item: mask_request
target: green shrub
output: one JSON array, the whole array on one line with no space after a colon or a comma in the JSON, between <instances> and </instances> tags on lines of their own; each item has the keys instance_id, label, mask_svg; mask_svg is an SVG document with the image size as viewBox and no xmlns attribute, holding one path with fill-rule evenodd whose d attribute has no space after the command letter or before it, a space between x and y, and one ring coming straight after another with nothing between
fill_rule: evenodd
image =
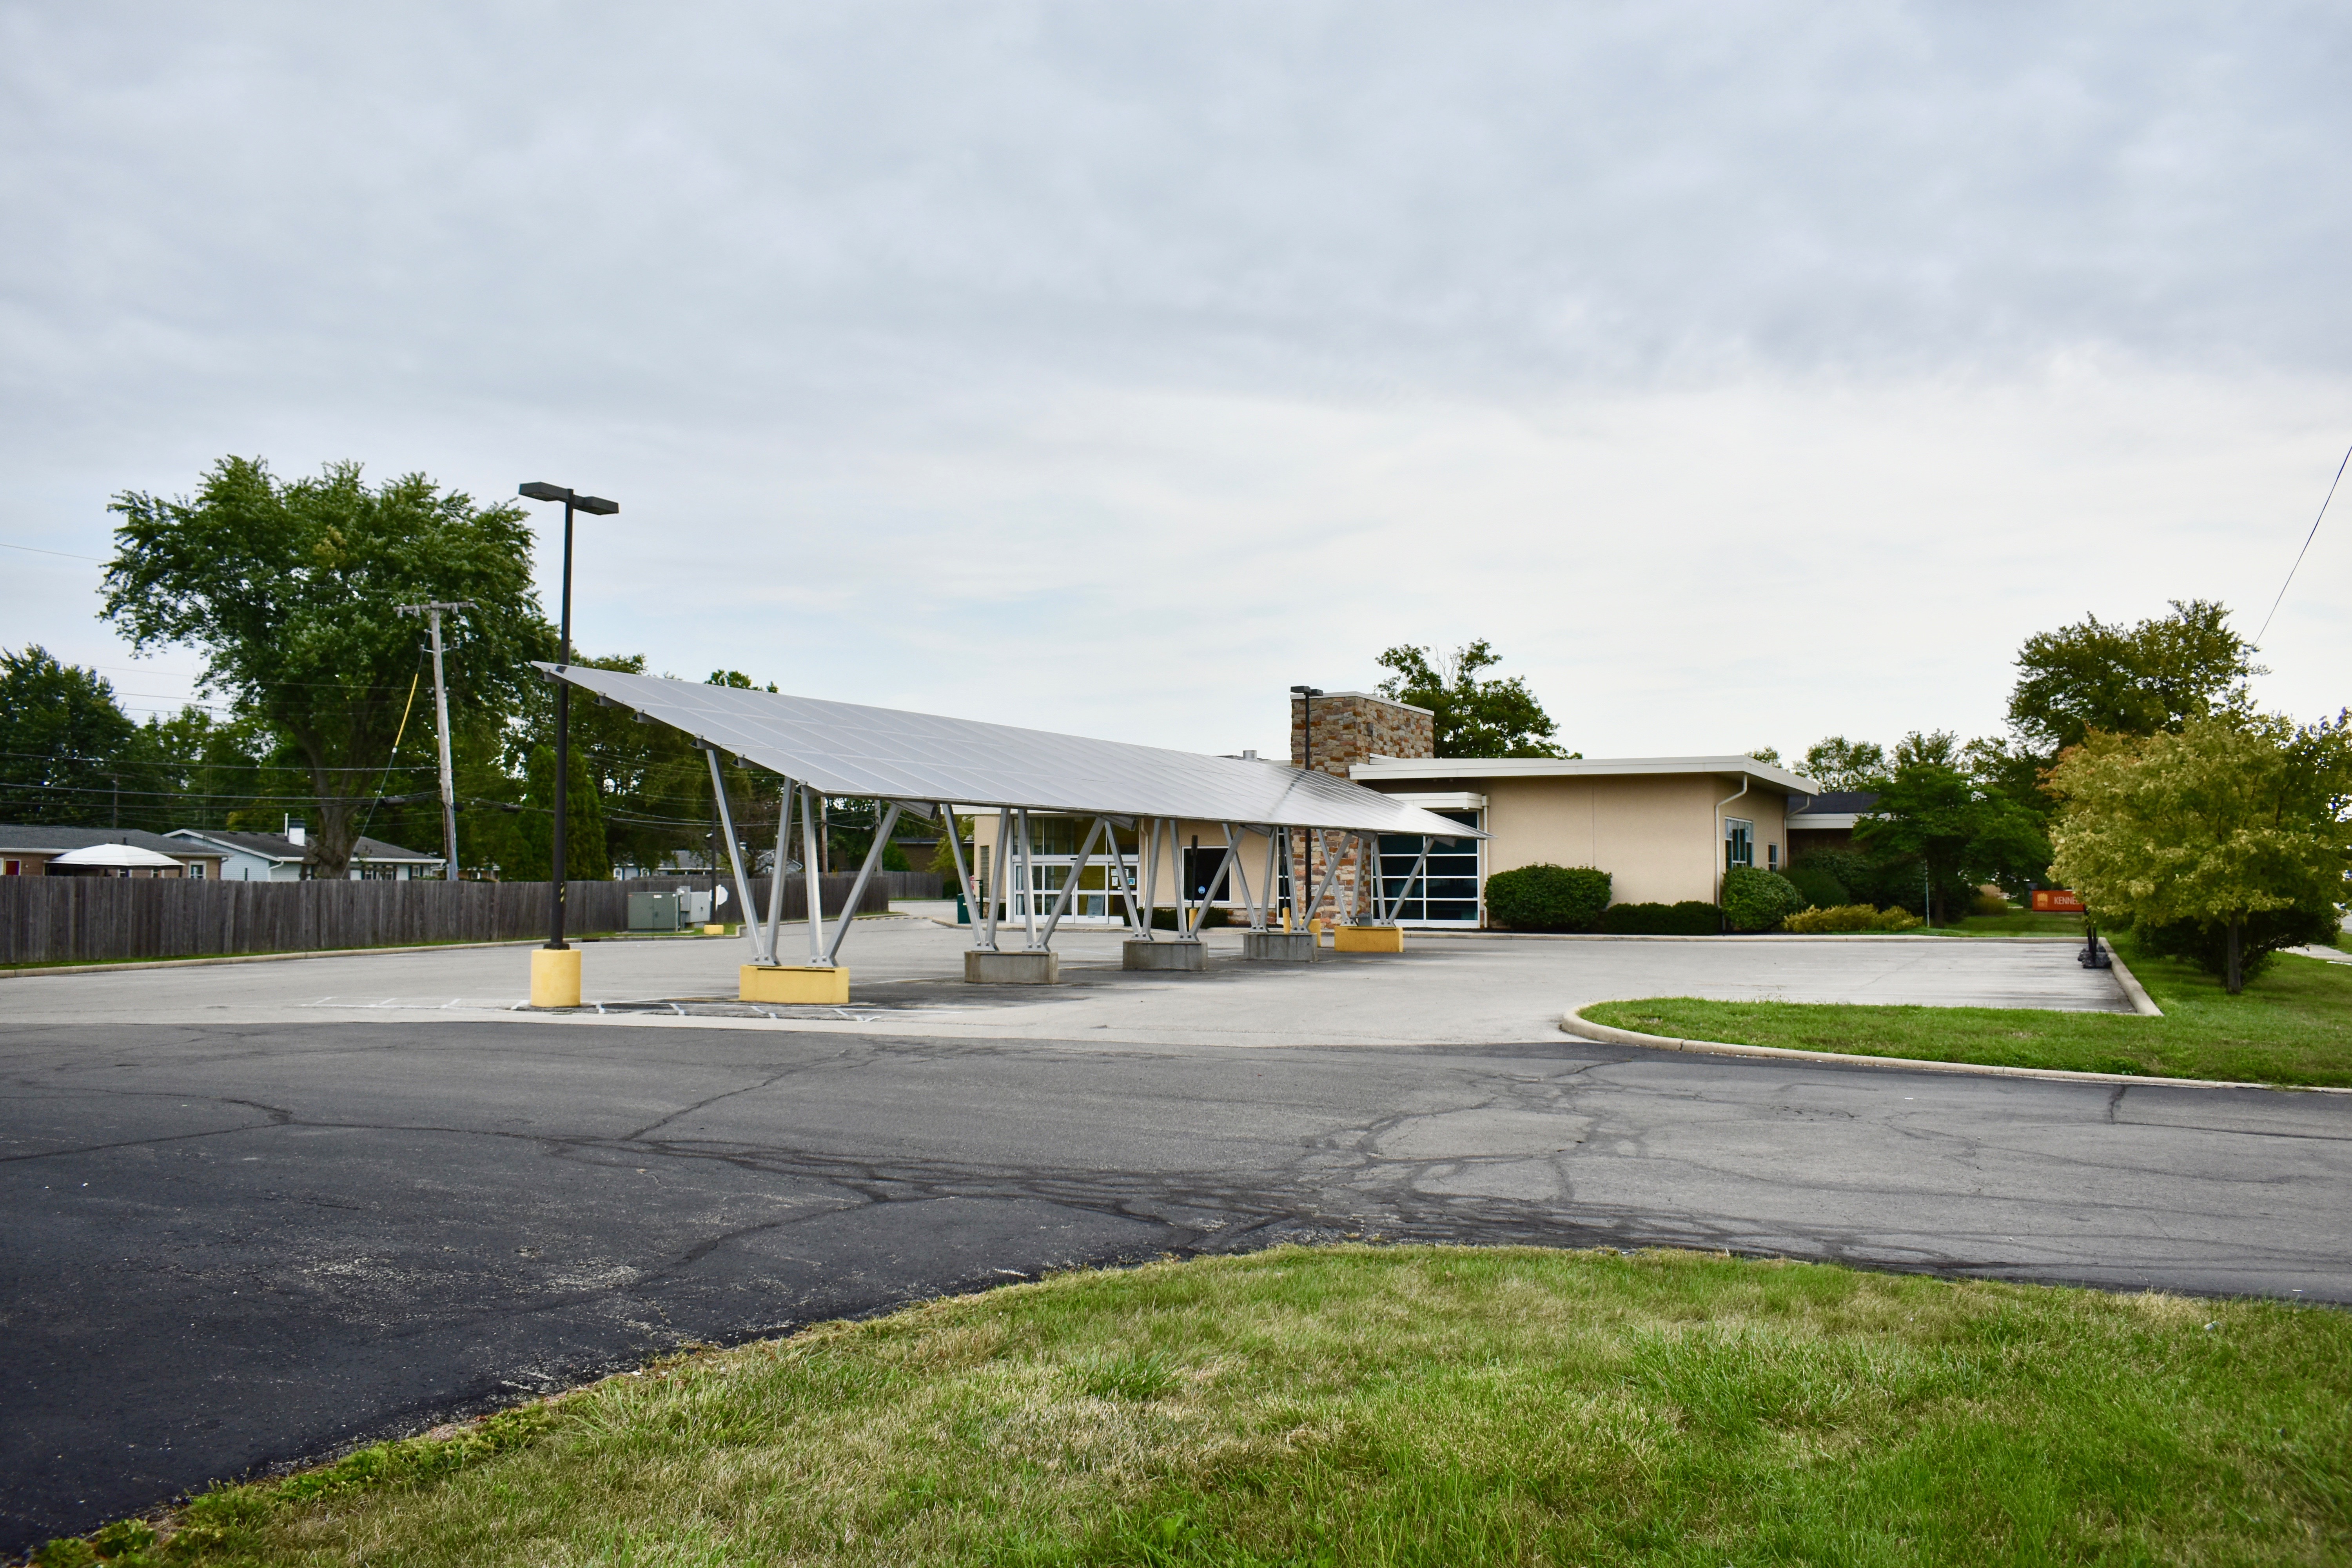
<instances>
[{"instance_id":1,"label":"green shrub","mask_svg":"<svg viewBox=\"0 0 2352 1568\"><path fill-rule=\"evenodd\" d=\"M1969 911L1974 916L1989 918L2005 915L2011 912L2011 906L2006 895L1980 890Z\"/></svg>"},{"instance_id":2,"label":"green shrub","mask_svg":"<svg viewBox=\"0 0 2352 1568\"><path fill-rule=\"evenodd\" d=\"M1598 929L1610 900L1611 874L1590 867L1568 868L1540 862L1497 873L1486 881L1486 899L1488 916L1496 923L1515 931L1591 931Z\"/></svg>"},{"instance_id":3,"label":"green shrub","mask_svg":"<svg viewBox=\"0 0 2352 1568\"><path fill-rule=\"evenodd\" d=\"M1723 911L1714 904L1697 900L1687 900L1670 905L1656 902L1615 904L1609 907L1602 918L1602 930L1612 934L1644 935L1718 935L1723 928Z\"/></svg>"},{"instance_id":4,"label":"green shrub","mask_svg":"<svg viewBox=\"0 0 2352 1568\"><path fill-rule=\"evenodd\" d=\"M1793 858L1787 871L1792 879L1798 879L1801 888L1809 885L1803 879L1826 877L1833 880L1846 896L1824 902L1826 906L1861 900L1868 896L1878 879L1878 870L1871 858L1853 848L1823 847L1809 849Z\"/></svg>"},{"instance_id":5,"label":"green shrub","mask_svg":"<svg viewBox=\"0 0 2352 1568\"><path fill-rule=\"evenodd\" d=\"M1787 879L1806 900L1809 907L1824 908L1842 906L1853 901L1852 893L1829 867L1812 856L1792 863L1786 873Z\"/></svg>"},{"instance_id":6,"label":"green shrub","mask_svg":"<svg viewBox=\"0 0 2352 1568\"><path fill-rule=\"evenodd\" d=\"M1878 910L1867 904L1852 904L1807 910L1787 916L1782 922L1782 931L1797 933L1902 931L1920 927L1921 918L1898 907Z\"/></svg>"},{"instance_id":7,"label":"green shrub","mask_svg":"<svg viewBox=\"0 0 2352 1568\"><path fill-rule=\"evenodd\" d=\"M1765 931L1778 927L1784 917L1806 907L1805 896L1785 878L1773 871L1745 866L1732 867L1724 878L1722 905L1726 921L1737 931Z\"/></svg>"},{"instance_id":8,"label":"green shrub","mask_svg":"<svg viewBox=\"0 0 2352 1568\"><path fill-rule=\"evenodd\" d=\"M2269 968L2278 949L2308 944L2333 945L2340 931L2337 912L2328 906L2297 907L2250 914L2242 921L2239 938L2242 978L2250 982ZM2229 931L2225 923L2182 921L2158 925L2143 923L2131 928L2137 943L2151 952L2192 962L2210 974L2226 975Z\"/></svg>"}]
</instances>

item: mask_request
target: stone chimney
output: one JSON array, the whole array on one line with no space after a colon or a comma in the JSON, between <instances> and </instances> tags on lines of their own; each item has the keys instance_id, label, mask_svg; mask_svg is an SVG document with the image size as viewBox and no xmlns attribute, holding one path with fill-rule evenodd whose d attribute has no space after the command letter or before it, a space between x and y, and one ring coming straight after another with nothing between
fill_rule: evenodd
<instances>
[{"instance_id":1,"label":"stone chimney","mask_svg":"<svg viewBox=\"0 0 2352 1568\"><path fill-rule=\"evenodd\" d=\"M1294 766L1310 765L1315 769L1345 778L1350 765L1380 756L1402 759L1426 759L1433 756L1433 719L1431 711L1370 692L1332 692L1309 700L1291 695L1291 762Z\"/></svg>"}]
</instances>

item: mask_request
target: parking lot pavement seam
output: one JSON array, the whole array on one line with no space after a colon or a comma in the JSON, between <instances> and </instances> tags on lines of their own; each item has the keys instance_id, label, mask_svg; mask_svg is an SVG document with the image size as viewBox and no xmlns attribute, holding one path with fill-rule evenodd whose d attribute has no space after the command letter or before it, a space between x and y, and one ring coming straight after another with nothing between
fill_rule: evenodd
<instances>
[{"instance_id":1,"label":"parking lot pavement seam","mask_svg":"<svg viewBox=\"0 0 2352 1568\"><path fill-rule=\"evenodd\" d=\"M2248 1089L2331 1095L2352 1094L2352 1087L2284 1085L2239 1080L2216 1080L1957 1062L1927 1058L1893 1058L1665 1037L1628 1030L1584 1019L1581 1007L1562 1014L1559 1027L1570 1036L1601 1043L1686 1053L1803 1061L1822 1064L1903 1068L1968 1075L2158 1087Z\"/></svg>"}]
</instances>

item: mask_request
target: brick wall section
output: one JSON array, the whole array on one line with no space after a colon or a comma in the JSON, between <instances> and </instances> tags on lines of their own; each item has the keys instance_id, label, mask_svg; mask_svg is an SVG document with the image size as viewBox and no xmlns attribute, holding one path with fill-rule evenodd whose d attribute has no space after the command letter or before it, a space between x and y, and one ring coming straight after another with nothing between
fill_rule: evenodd
<instances>
[{"instance_id":1,"label":"brick wall section","mask_svg":"<svg viewBox=\"0 0 2352 1568\"><path fill-rule=\"evenodd\" d=\"M1433 720L1430 711L1366 692L1333 692L1312 700L1312 763L1315 769L1345 779L1350 765L1378 755L1402 759L1426 759L1433 756ZM1313 913L1331 924L1356 909L1357 868L1352 839L1339 857L1339 870L1331 896ZM1307 754L1307 700L1294 694L1291 700L1291 763L1304 766ZM1302 858L1311 863L1307 892L1319 885L1326 869L1325 851L1318 845Z\"/></svg>"}]
</instances>

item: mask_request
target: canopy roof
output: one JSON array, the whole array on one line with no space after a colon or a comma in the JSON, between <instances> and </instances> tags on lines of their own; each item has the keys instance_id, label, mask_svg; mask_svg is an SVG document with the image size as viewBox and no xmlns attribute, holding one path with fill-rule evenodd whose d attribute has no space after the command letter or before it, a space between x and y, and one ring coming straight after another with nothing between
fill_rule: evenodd
<instances>
[{"instance_id":1,"label":"canopy roof","mask_svg":"<svg viewBox=\"0 0 2352 1568\"><path fill-rule=\"evenodd\" d=\"M75 849L55 857L50 865L112 868L179 868L185 863L173 857L135 846L121 843L103 843Z\"/></svg>"},{"instance_id":2,"label":"canopy roof","mask_svg":"<svg viewBox=\"0 0 2352 1568\"><path fill-rule=\"evenodd\" d=\"M714 747L834 795L1087 815L1177 818L1452 838L1485 837L1476 830L1331 775L1265 760L1213 756L912 712L591 668L540 664L543 671Z\"/></svg>"}]
</instances>

